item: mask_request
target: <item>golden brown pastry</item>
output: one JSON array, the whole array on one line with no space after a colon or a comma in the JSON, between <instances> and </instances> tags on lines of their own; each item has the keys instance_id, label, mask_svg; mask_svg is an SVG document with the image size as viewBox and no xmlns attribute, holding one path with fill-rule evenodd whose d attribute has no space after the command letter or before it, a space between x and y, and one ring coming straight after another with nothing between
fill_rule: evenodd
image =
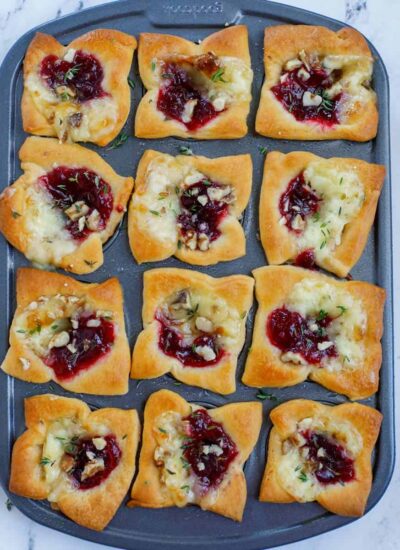
<instances>
[{"instance_id":1,"label":"golden brown pastry","mask_svg":"<svg viewBox=\"0 0 400 550\"><path fill-rule=\"evenodd\" d=\"M361 516L364 512L372 482L371 454L379 434L382 417L381 413L370 407L356 403L347 403L336 406L327 406L311 400L297 399L283 404L272 410L270 416L273 426L270 434L268 450L268 459L260 491L260 501L283 503L316 501L332 513L347 516Z\"/></svg>"},{"instance_id":2,"label":"golden brown pastry","mask_svg":"<svg viewBox=\"0 0 400 550\"><path fill-rule=\"evenodd\" d=\"M133 353L131 377L137 379L155 378L170 372L174 377L182 382L223 394L233 393L236 387L235 374L238 356L244 344L246 317L252 304L254 280L246 275L235 275L219 278L215 278L195 271L172 268L160 268L144 272L143 308L142 313L144 329L138 336Z\"/></svg>"},{"instance_id":3,"label":"golden brown pastry","mask_svg":"<svg viewBox=\"0 0 400 550\"><path fill-rule=\"evenodd\" d=\"M61 144L54 139L31 137L25 141L19 152L23 174L0 194L0 230L9 242L35 264L53 265L77 274L83 274L93 272L103 264L103 253L102 246L114 233L123 216L134 183L132 178L119 176L97 153L75 144Z\"/></svg>"},{"instance_id":4,"label":"golden brown pastry","mask_svg":"<svg viewBox=\"0 0 400 550\"><path fill-rule=\"evenodd\" d=\"M119 395L127 392L130 364L130 352L124 324L123 301L122 287L116 278L109 279L102 283L82 283L60 274L27 268L20 268L17 273L17 307L10 330L10 347L0 369L13 376L32 383L45 383L53 380L66 389L74 392L103 395Z\"/></svg>"},{"instance_id":5,"label":"golden brown pastry","mask_svg":"<svg viewBox=\"0 0 400 550\"><path fill-rule=\"evenodd\" d=\"M51 394L44 394L25 399L25 420L27 429L16 441L13 447L9 488L11 492L35 500L48 500L53 508L60 511L76 523L88 528L100 531L111 521L127 492L135 471L135 459L140 433L140 424L136 410L123 410L115 408L104 408L91 412L89 407L81 400L56 396Z\"/></svg>"},{"instance_id":6,"label":"golden brown pastry","mask_svg":"<svg viewBox=\"0 0 400 550\"><path fill-rule=\"evenodd\" d=\"M199 139L226 139L243 137L247 132L246 119L249 111L251 98L252 71L249 51L247 26L237 25L216 32L197 44L180 37L166 34L142 33L139 39L139 67L141 79L148 90L138 106L135 121L135 136L145 138L159 138L170 136L189 137Z\"/></svg>"},{"instance_id":7,"label":"golden brown pastry","mask_svg":"<svg viewBox=\"0 0 400 550\"><path fill-rule=\"evenodd\" d=\"M261 97L256 119L256 131L264 136L282 139L313 140L334 139L345 139L357 141L368 141L376 136L378 121L378 113L376 103L376 95L370 86L373 68L373 58L365 38L353 28L343 28L336 32L324 27L303 25L280 25L265 28L264 49L265 80L261 92Z\"/></svg>"},{"instance_id":8,"label":"golden brown pastry","mask_svg":"<svg viewBox=\"0 0 400 550\"><path fill-rule=\"evenodd\" d=\"M132 252L137 262L159 261L174 255L181 260L191 264L202 265L214 264L220 261L228 261L243 256L246 251L246 242L244 232L239 220L249 200L252 182L252 163L250 154L209 159L205 157L180 155L176 157L147 149L142 157L138 167L135 192L130 203L128 225L129 240Z\"/></svg>"},{"instance_id":9,"label":"golden brown pastry","mask_svg":"<svg viewBox=\"0 0 400 550\"><path fill-rule=\"evenodd\" d=\"M252 272L256 280L256 295L259 305L255 321L252 344L248 355L242 380L244 384L256 387L287 387L303 382L307 377L333 391L344 394L351 399L364 399L377 391L379 384L379 372L382 360L381 340L383 328L383 311L386 291L369 283L358 281L341 282L316 272L290 266L270 266L256 269Z\"/></svg>"},{"instance_id":10,"label":"golden brown pastry","mask_svg":"<svg viewBox=\"0 0 400 550\"><path fill-rule=\"evenodd\" d=\"M110 29L98 29L89 32L75 39L67 46L63 46L52 36L40 33L36 34L29 46L24 59L24 90L22 100L22 115L24 130L35 135L58 137L62 141L77 141L92 142L102 146L106 145L117 136L125 123L130 109L130 91L127 79L129 73L136 44L135 38L119 31Z\"/></svg>"},{"instance_id":11,"label":"golden brown pastry","mask_svg":"<svg viewBox=\"0 0 400 550\"><path fill-rule=\"evenodd\" d=\"M268 259L268 264L279 264L290 261L302 267L313 267L317 265L344 278L362 255L374 220L377 205L385 174L385 167L360 160L347 158L335 158L325 159L308 152L293 152L286 154L271 151L266 157L260 203L259 219L261 240Z\"/></svg>"},{"instance_id":12,"label":"golden brown pastry","mask_svg":"<svg viewBox=\"0 0 400 550\"><path fill-rule=\"evenodd\" d=\"M190 404L177 394L167 390L160 390L150 396L146 404L144 416L143 442L140 455L138 475L132 488L130 506L157 508L173 506L183 507L192 504L241 522L247 495L246 481L243 472L243 465L248 458L257 441L262 421L262 408L260 403L252 402L233 403L208 410L195 404Z\"/></svg>"}]
</instances>

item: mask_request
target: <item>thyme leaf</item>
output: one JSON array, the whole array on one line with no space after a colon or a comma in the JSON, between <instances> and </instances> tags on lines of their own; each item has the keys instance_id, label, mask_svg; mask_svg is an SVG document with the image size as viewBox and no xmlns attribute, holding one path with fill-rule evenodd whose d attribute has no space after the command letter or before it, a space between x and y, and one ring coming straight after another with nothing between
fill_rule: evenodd
<instances>
[{"instance_id":1,"label":"thyme leaf","mask_svg":"<svg viewBox=\"0 0 400 550\"><path fill-rule=\"evenodd\" d=\"M107 149L108 150L112 150L117 148L123 145L127 140L129 136L125 132L121 132L120 134Z\"/></svg>"},{"instance_id":2,"label":"thyme leaf","mask_svg":"<svg viewBox=\"0 0 400 550\"><path fill-rule=\"evenodd\" d=\"M223 77L225 71L224 68L221 67L211 75L211 79L213 82L217 82L219 81L225 83L227 82Z\"/></svg>"},{"instance_id":3,"label":"thyme leaf","mask_svg":"<svg viewBox=\"0 0 400 550\"><path fill-rule=\"evenodd\" d=\"M85 259L84 261L87 265L91 267L95 265L97 263L96 261L92 261L88 260Z\"/></svg>"},{"instance_id":4,"label":"thyme leaf","mask_svg":"<svg viewBox=\"0 0 400 550\"><path fill-rule=\"evenodd\" d=\"M274 395L271 393L266 393L262 390L260 389L256 395L257 398L262 401L268 400L273 401L278 401L278 398Z\"/></svg>"},{"instance_id":5,"label":"thyme leaf","mask_svg":"<svg viewBox=\"0 0 400 550\"><path fill-rule=\"evenodd\" d=\"M302 481L302 482L306 482L308 478L306 473L303 471L302 470L298 476L298 479Z\"/></svg>"},{"instance_id":6,"label":"thyme leaf","mask_svg":"<svg viewBox=\"0 0 400 550\"><path fill-rule=\"evenodd\" d=\"M179 153L183 155L190 156L194 155L192 149L186 146L180 146L179 149Z\"/></svg>"}]
</instances>

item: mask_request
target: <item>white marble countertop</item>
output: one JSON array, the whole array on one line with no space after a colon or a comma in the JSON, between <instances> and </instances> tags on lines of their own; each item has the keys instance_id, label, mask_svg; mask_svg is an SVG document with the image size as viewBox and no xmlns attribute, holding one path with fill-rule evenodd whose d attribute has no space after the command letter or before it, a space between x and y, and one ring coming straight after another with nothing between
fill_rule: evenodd
<instances>
[{"instance_id":1,"label":"white marble countertop","mask_svg":"<svg viewBox=\"0 0 400 550\"><path fill-rule=\"evenodd\" d=\"M314 11L349 23L365 34L374 44L385 62L390 77L391 97L392 179L393 204L396 208L400 203L400 164L396 155L400 149L400 103L397 99L397 92L400 88L400 48L398 38L400 15L400 2L396 0L332 0L324 2L320 0L285 0L284 3ZM326 550L373 550L378 549L391 550L400 549L399 493L400 489L400 467L397 463L390 486L380 502L366 516L351 524L335 531L298 543L280 548L302 550L316 550L322 547ZM103 0L1 0L0 5L0 62L15 41L29 29L58 17L103 3ZM47 550L54 548L65 550L95 550L107 547L79 540L39 525L25 517L14 507L8 512L5 493L0 489L0 550ZM394 273L395 288L394 303L398 304L400 300L400 216L394 216ZM395 309L395 334L400 334L400 308ZM396 367L400 368L400 347L396 344ZM400 376L396 382L396 396L400 396ZM397 419L400 427L399 413Z\"/></svg>"}]
</instances>

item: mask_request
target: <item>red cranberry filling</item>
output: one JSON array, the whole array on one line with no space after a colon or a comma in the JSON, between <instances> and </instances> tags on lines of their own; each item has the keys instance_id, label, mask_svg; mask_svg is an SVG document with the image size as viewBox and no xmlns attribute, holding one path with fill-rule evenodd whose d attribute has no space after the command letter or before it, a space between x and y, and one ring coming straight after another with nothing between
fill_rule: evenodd
<instances>
[{"instance_id":1,"label":"red cranberry filling","mask_svg":"<svg viewBox=\"0 0 400 550\"><path fill-rule=\"evenodd\" d=\"M74 453L67 453L74 457L74 464L69 473L80 490L85 490L93 488L102 483L119 464L122 454L121 450L114 435L108 435L103 437L106 443L105 447L101 450L97 449L92 440L94 438L85 438L78 440ZM97 472L93 467L93 475L86 475L85 470L90 462L95 463L99 461L100 465Z\"/></svg>"},{"instance_id":2,"label":"red cranberry filling","mask_svg":"<svg viewBox=\"0 0 400 550\"><path fill-rule=\"evenodd\" d=\"M192 470L198 478L200 483L201 489L204 491L217 487L221 482L229 466L238 454L237 448L234 442L225 431L222 425L212 419L206 410L201 409L190 414L188 417L184 418L189 424L188 438L184 445L184 457L190 465Z\"/></svg>"},{"instance_id":3,"label":"red cranberry filling","mask_svg":"<svg viewBox=\"0 0 400 550\"><path fill-rule=\"evenodd\" d=\"M194 131L200 128L209 122L219 114L209 100L202 96L200 92L196 89L187 71L176 63L172 62L166 62L163 66L161 75L164 81L159 91L157 102L157 107L167 118L176 120L184 124L189 131ZM193 100L196 101L190 121L186 122L183 120L186 103Z\"/></svg>"},{"instance_id":4,"label":"red cranberry filling","mask_svg":"<svg viewBox=\"0 0 400 550\"><path fill-rule=\"evenodd\" d=\"M319 365L324 358L338 357L337 351L334 344L325 349L320 350L318 344L329 341L326 331L326 329L334 319L326 314L322 309L317 318L305 318L297 312L288 310L284 307L273 310L270 314L267 321L267 335L273 345L277 347L283 352L291 352L300 354L309 364ZM316 330L311 330L311 325L316 325Z\"/></svg>"},{"instance_id":5,"label":"red cranberry filling","mask_svg":"<svg viewBox=\"0 0 400 550\"><path fill-rule=\"evenodd\" d=\"M82 314L77 318L78 326L76 329L72 328L68 331L69 339L69 344L61 347L52 347L43 361L54 370L56 377L60 380L67 380L72 378L80 372L89 368L97 361L109 352L115 339L114 324L101 317L97 318L95 314L88 315ZM99 326L88 326L88 321L95 320L99 322Z\"/></svg>"},{"instance_id":6,"label":"red cranberry filling","mask_svg":"<svg viewBox=\"0 0 400 550\"><path fill-rule=\"evenodd\" d=\"M287 110L299 121L313 121L328 126L332 126L339 123L338 112L338 104L342 96L341 92L329 100L326 95L326 91L340 76L340 72L334 71L329 75L320 65L306 68L304 64L302 66L293 70L281 74L286 77L271 89L274 95ZM312 105L308 106L303 104L303 98L305 91L322 97L322 102L318 105ZM310 75L308 79L303 79L300 75L304 74L303 70Z\"/></svg>"},{"instance_id":7,"label":"red cranberry filling","mask_svg":"<svg viewBox=\"0 0 400 550\"><path fill-rule=\"evenodd\" d=\"M307 249L299 253L295 259L294 264L298 267L307 268L305 269L315 270L316 268L316 264L314 250L312 249Z\"/></svg>"},{"instance_id":8,"label":"red cranberry filling","mask_svg":"<svg viewBox=\"0 0 400 550\"><path fill-rule=\"evenodd\" d=\"M160 324L159 339L158 345L165 355L178 359L184 366L191 367L206 367L214 365L219 362L224 353L222 349L217 347L216 336L204 333L199 335L190 343L186 343L184 336L178 329L169 324L166 318L159 313L156 318ZM206 360L203 356L196 352L196 347L205 346L209 348L213 351L215 358L211 360Z\"/></svg>"},{"instance_id":9,"label":"red cranberry filling","mask_svg":"<svg viewBox=\"0 0 400 550\"><path fill-rule=\"evenodd\" d=\"M290 230L298 233L301 231L297 228L293 227L293 223L296 217L300 216L303 221L309 216L314 214L318 211L320 199L316 193L306 184L303 172L290 181L285 191L281 196L279 202L280 215L286 219L286 227Z\"/></svg>"},{"instance_id":10,"label":"red cranberry filling","mask_svg":"<svg viewBox=\"0 0 400 550\"><path fill-rule=\"evenodd\" d=\"M314 475L321 484L345 483L351 481L355 478L354 460L348 456L346 449L341 445L337 441L334 437L328 436L309 430L300 433L307 440L303 448L307 448L308 452L307 461L315 468Z\"/></svg>"},{"instance_id":11,"label":"red cranberry filling","mask_svg":"<svg viewBox=\"0 0 400 550\"><path fill-rule=\"evenodd\" d=\"M107 95L102 86L104 72L100 62L93 54L87 54L79 49L75 54L71 62L61 59L54 55L49 55L42 60L40 70L41 77L46 83L48 87L54 90L63 99L63 93L67 94L66 99L75 99L81 103Z\"/></svg>"},{"instance_id":12,"label":"red cranberry filling","mask_svg":"<svg viewBox=\"0 0 400 550\"><path fill-rule=\"evenodd\" d=\"M83 240L93 231L103 231L110 217L113 207L113 195L110 185L95 173L85 168L72 168L61 166L56 168L39 178L39 182L51 196L56 207L64 212L68 218L66 227L75 240ZM82 217L86 218L84 226L80 226L80 221Z\"/></svg>"},{"instance_id":13,"label":"red cranberry filling","mask_svg":"<svg viewBox=\"0 0 400 550\"><path fill-rule=\"evenodd\" d=\"M211 197L213 197L213 190L221 189L224 190L224 187L214 182L205 179L188 187L187 187L180 197L181 212L177 218L177 222L184 242L190 241L195 234L196 236L196 247L203 249L207 249L210 242L216 240L220 235L219 225L228 212L228 202L232 197L232 193L230 192L219 200Z\"/></svg>"}]
</instances>

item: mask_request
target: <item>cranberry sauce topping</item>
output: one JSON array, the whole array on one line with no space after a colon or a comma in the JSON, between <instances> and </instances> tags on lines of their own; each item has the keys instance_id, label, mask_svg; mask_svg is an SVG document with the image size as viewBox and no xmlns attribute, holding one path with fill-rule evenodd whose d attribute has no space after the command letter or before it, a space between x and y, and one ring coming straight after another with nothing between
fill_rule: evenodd
<instances>
[{"instance_id":1,"label":"cranberry sauce topping","mask_svg":"<svg viewBox=\"0 0 400 550\"><path fill-rule=\"evenodd\" d=\"M302 446L308 450L307 462L313 467L315 477L323 484L343 483L351 481L355 478L354 460L348 455L346 450L334 437L325 435L321 433L309 430L306 430L300 434L306 439L306 443Z\"/></svg>"},{"instance_id":2,"label":"cranberry sauce topping","mask_svg":"<svg viewBox=\"0 0 400 550\"><path fill-rule=\"evenodd\" d=\"M76 51L72 61L68 61L61 59L54 55L49 55L43 59L40 69L40 74L42 78L46 83L48 87L52 89L64 100L74 99L81 102L103 97L107 95L102 86L104 74L102 66L99 60L93 55L87 54L80 50Z\"/></svg>"},{"instance_id":3,"label":"cranberry sauce topping","mask_svg":"<svg viewBox=\"0 0 400 550\"><path fill-rule=\"evenodd\" d=\"M229 466L238 454L237 448L234 442L225 431L222 425L211 418L207 411L203 409L199 409L183 419L189 423L188 437L184 445L184 457L189 463L193 471L199 480L202 491L219 486Z\"/></svg>"},{"instance_id":4,"label":"cranberry sauce topping","mask_svg":"<svg viewBox=\"0 0 400 550\"><path fill-rule=\"evenodd\" d=\"M341 98L342 94L340 93L331 98L327 98L326 90L331 87L340 76L340 72L335 71L329 74L318 64L307 67L303 64L293 70L283 72L280 82L271 89L274 95L287 110L299 121L310 121L317 122L326 126L332 126L339 123L338 114L338 103Z\"/></svg>"},{"instance_id":5,"label":"cranberry sauce topping","mask_svg":"<svg viewBox=\"0 0 400 550\"><path fill-rule=\"evenodd\" d=\"M295 259L294 264L298 267L307 268L305 269L315 270L316 268L315 255L313 249L307 249L299 253Z\"/></svg>"},{"instance_id":6,"label":"cranberry sauce topping","mask_svg":"<svg viewBox=\"0 0 400 550\"><path fill-rule=\"evenodd\" d=\"M281 216L286 219L286 227L290 230L299 233L304 229L306 217L314 214L318 211L320 199L316 193L308 186L305 180L303 172L302 172L290 181L286 189L282 194L279 201L279 208Z\"/></svg>"},{"instance_id":7,"label":"cranberry sauce topping","mask_svg":"<svg viewBox=\"0 0 400 550\"><path fill-rule=\"evenodd\" d=\"M59 347L52 347L47 356L43 359L45 363L54 370L56 377L60 380L67 380L72 378L81 371L89 368L97 361L110 351L115 338L114 324L101 317L98 317L94 314L89 315L85 314L81 314L76 321L77 323L77 328L72 328L68 331L63 331L68 334L68 339L65 337L66 344Z\"/></svg>"},{"instance_id":8,"label":"cranberry sauce topping","mask_svg":"<svg viewBox=\"0 0 400 550\"><path fill-rule=\"evenodd\" d=\"M67 218L66 227L75 240L83 240L93 231L103 231L110 217L113 207L113 195L110 185L95 173L85 168L72 168L61 166L56 168L39 178L39 182L47 191L51 195L56 207L63 211Z\"/></svg>"},{"instance_id":9,"label":"cranberry sauce topping","mask_svg":"<svg viewBox=\"0 0 400 550\"><path fill-rule=\"evenodd\" d=\"M163 64L162 73L163 82L160 88L157 101L157 107L167 118L176 120L184 124L189 131L194 131L200 128L215 118L218 114L210 101L201 95L200 91L196 89L187 71L176 63L172 62L168 62Z\"/></svg>"},{"instance_id":10,"label":"cranberry sauce topping","mask_svg":"<svg viewBox=\"0 0 400 550\"><path fill-rule=\"evenodd\" d=\"M92 438L83 438L77 441L75 448L73 453L68 453L68 455L73 457L74 461L72 468L69 470L69 474L72 478L79 489L84 490L94 488L104 481L118 465L120 461L122 453L120 448L114 435L107 435L103 437L95 436L93 437L104 440L105 444L104 448L100 450L95 445Z\"/></svg>"},{"instance_id":11,"label":"cranberry sauce topping","mask_svg":"<svg viewBox=\"0 0 400 550\"><path fill-rule=\"evenodd\" d=\"M331 345L325 349L323 343L329 341L327 334L326 329L333 320L327 313L321 310L317 318L305 318L297 312L293 311L289 311L285 306L272 311L268 317L266 331L271 343L280 349L283 353L290 352L299 354L310 364L319 365L324 358L337 357L337 351L335 345Z\"/></svg>"},{"instance_id":12,"label":"cranberry sauce topping","mask_svg":"<svg viewBox=\"0 0 400 550\"><path fill-rule=\"evenodd\" d=\"M228 203L233 200L233 194L230 186L223 186L205 179L186 188L180 196L181 213L177 216L177 222L182 238L183 243L192 249L208 250L210 242L217 239L220 235L219 225L228 212Z\"/></svg>"},{"instance_id":13,"label":"cranberry sauce topping","mask_svg":"<svg viewBox=\"0 0 400 550\"><path fill-rule=\"evenodd\" d=\"M222 349L217 346L216 335L203 333L185 343L185 336L165 318L161 313L156 317L160 324L159 341L159 346L163 353L169 356L178 359L185 367L208 367L214 365L219 362L224 353Z\"/></svg>"}]
</instances>

